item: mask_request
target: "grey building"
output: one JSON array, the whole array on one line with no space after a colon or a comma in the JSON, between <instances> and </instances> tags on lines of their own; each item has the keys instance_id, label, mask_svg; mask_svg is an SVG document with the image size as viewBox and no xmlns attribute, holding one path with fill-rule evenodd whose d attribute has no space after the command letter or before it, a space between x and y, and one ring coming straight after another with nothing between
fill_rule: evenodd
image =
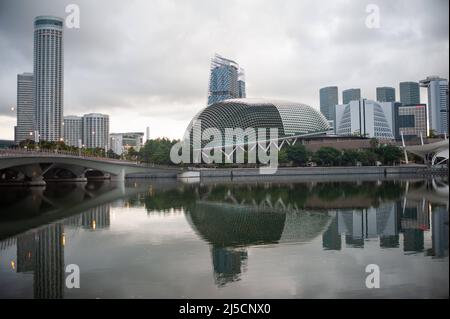
<instances>
[{"instance_id":1,"label":"grey building","mask_svg":"<svg viewBox=\"0 0 450 319\"><path fill-rule=\"evenodd\" d=\"M320 89L319 94L320 92L320 109L321 113L325 116L327 120L335 122L335 108L338 103L339 105L338 96L338 87L336 86L328 86L330 87L325 87Z\"/></svg>"},{"instance_id":2,"label":"grey building","mask_svg":"<svg viewBox=\"0 0 450 319\"><path fill-rule=\"evenodd\" d=\"M378 102L395 102L396 98L396 95L395 88L391 87L377 87L376 90L376 98Z\"/></svg>"},{"instance_id":3,"label":"grey building","mask_svg":"<svg viewBox=\"0 0 450 319\"><path fill-rule=\"evenodd\" d=\"M448 80L435 76L430 76L424 80L420 81L420 86L428 88L428 108L429 126L430 130L434 130L438 134L444 134L448 133L448 108L449 104L448 95Z\"/></svg>"},{"instance_id":4,"label":"grey building","mask_svg":"<svg viewBox=\"0 0 450 319\"><path fill-rule=\"evenodd\" d=\"M358 88L351 88L353 89L348 89L343 91L342 93L343 97L343 104L347 104L352 101L359 100L361 99L361 90Z\"/></svg>"},{"instance_id":5,"label":"grey building","mask_svg":"<svg viewBox=\"0 0 450 319\"><path fill-rule=\"evenodd\" d=\"M420 104L420 94L419 83L415 82L400 82L399 86L400 88L400 102L404 105L411 105Z\"/></svg>"},{"instance_id":6,"label":"grey building","mask_svg":"<svg viewBox=\"0 0 450 319\"><path fill-rule=\"evenodd\" d=\"M82 117L78 116L65 116L63 126L64 124L64 140L65 144L71 146L80 147L82 143Z\"/></svg>"},{"instance_id":7,"label":"grey building","mask_svg":"<svg viewBox=\"0 0 450 319\"><path fill-rule=\"evenodd\" d=\"M236 62L216 54L211 61L210 79L208 97L208 105L228 99L239 98L246 98L245 81L245 76L244 71Z\"/></svg>"},{"instance_id":8,"label":"grey building","mask_svg":"<svg viewBox=\"0 0 450 319\"><path fill-rule=\"evenodd\" d=\"M33 93L34 97L34 101L36 128L39 134L39 139L50 141L58 141L62 138L63 106L63 19L51 16L40 16L35 18L34 25L34 89Z\"/></svg>"},{"instance_id":9,"label":"grey building","mask_svg":"<svg viewBox=\"0 0 450 319\"><path fill-rule=\"evenodd\" d=\"M395 132L394 133L396 139L401 139L401 134L405 140L407 140L421 136L423 137L427 137L427 117L426 106L425 104L409 105L403 105L400 103L396 103L394 109L394 119L395 123L394 128Z\"/></svg>"},{"instance_id":10,"label":"grey building","mask_svg":"<svg viewBox=\"0 0 450 319\"><path fill-rule=\"evenodd\" d=\"M33 95L33 73L23 73L17 75L17 124L15 134L15 142L18 143L22 141L27 139L34 140L34 118Z\"/></svg>"},{"instance_id":11,"label":"grey building","mask_svg":"<svg viewBox=\"0 0 450 319\"><path fill-rule=\"evenodd\" d=\"M109 116L104 114L94 113L83 115L82 122L82 133L83 145L87 148L108 148L109 136Z\"/></svg>"}]
</instances>

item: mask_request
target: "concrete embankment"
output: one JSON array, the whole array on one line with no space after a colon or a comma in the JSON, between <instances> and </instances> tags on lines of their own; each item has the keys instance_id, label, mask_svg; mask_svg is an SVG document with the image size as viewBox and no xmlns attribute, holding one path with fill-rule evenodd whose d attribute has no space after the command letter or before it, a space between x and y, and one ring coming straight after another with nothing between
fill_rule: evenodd
<instances>
[{"instance_id":1,"label":"concrete embankment","mask_svg":"<svg viewBox=\"0 0 450 319\"><path fill-rule=\"evenodd\" d=\"M407 165L403 166L370 166L348 167L300 167L278 168L276 172L269 175L276 176L320 176L341 175L345 176L354 175L377 175L381 176L420 175L424 175L428 173L433 173L426 166L418 165ZM262 174L258 168L235 168L231 169L223 168L217 169L201 169L197 170L200 178L213 177L228 177L261 176Z\"/></svg>"}]
</instances>

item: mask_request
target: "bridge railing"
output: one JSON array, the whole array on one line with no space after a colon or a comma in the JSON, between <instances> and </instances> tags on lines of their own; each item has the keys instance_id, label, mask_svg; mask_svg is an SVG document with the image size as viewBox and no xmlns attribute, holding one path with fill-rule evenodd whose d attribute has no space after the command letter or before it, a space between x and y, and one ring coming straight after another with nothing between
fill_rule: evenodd
<instances>
[{"instance_id":1,"label":"bridge railing","mask_svg":"<svg viewBox=\"0 0 450 319\"><path fill-rule=\"evenodd\" d=\"M85 152L81 150L77 151L60 150L56 149L52 150L48 149L35 149L17 148L12 149L0 149L0 158L5 157L30 156L41 156L46 157L51 156L62 157L79 158L92 160L103 161L125 165L130 165L148 168L170 168L174 169L176 166L161 165L152 163L146 163L137 161L133 161L122 159L113 158L105 156L100 156L97 154L92 154Z\"/></svg>"}]
</instances>

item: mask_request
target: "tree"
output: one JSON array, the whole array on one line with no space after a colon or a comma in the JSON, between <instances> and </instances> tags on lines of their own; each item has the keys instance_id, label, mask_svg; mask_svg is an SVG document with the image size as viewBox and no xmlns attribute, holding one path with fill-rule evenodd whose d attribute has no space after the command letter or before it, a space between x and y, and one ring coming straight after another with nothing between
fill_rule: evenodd
<instances>
[{"instance_id":1,"label":"tree","mask_svg":"<svg viewBox=\"0 0 450 319\"><path fill-rule=\"evenodd\" d=\"M287 158L291 161L296 165L305 165L307 162L309 158L310 154L306 149L304 145L300 144L296 144L294 145L288 146L286 151L287 153Z\"/></svg>"},{"instance_id":2,"label":"tree","mask_svg":"<svg viewBox=\"0 0 450 319\"><path fill-rule=\"evenodd\" d=\"M344 150L341 156L341 163L342 165L351 166L355 166L356 164L359 160L360 155L358 150L346 149L348 150Z\"/></svg>"},{"instance_id":3,"label":"tree","mask_svg":"<svg viewBox=\"0 0 450 319\"><path fill-rule=\"evenodd\" d=\"M341 160L341 152L338 150L332 147L321 147L313 156L314 161L320 165L328 166L339 165Z\"/></svg>"},{"instance_id":4,"label":"tree","mask_svg":"<svg viewBox=\"0 0 450 319\"><path fill-rule=\"evenodd\" d=\"M394 145L382 145L384 146L379 146L376 150L376 152L379 156L380 160L386 165L392 165L396 162L400 161L403 155L403 153L400 148Z\"/></svg>"},{"instance_id":5,"label":"tree","mask_svg":"<svg viewBox=\"0 0 450 319\"><path fill-rule=\"evenodd\" d=\"M174 140L170 140L166 138L159 138L152 140L148 140L145 145L141 149L139 153L139 157L145 162L149 163L169 165L172 164L170 157L170 150L173 145L178 141Z\"/></svg>"}]
</instances>

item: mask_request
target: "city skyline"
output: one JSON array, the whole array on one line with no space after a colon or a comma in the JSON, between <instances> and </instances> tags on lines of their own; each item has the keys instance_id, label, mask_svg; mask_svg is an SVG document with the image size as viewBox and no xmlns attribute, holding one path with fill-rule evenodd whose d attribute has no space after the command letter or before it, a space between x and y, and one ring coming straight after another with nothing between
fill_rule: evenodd
<instances>
[{"instance_id":1,"label":"city skyline","mask_svg":"<svg viewBox=\"0 0 450 319\"><path fill-rule=\"evenodd\" d=\"M319 4L313 2L278 4L270 0L259 6L249 3L239 7L242 14L237 15L238 22L231 25L224 23L239 4L233 2L227 6L202 2L177 6L176 11L186 12L185 18L178 22L168 19L158 26L149 22L152 15L171 15L176 8L170 3L151 5L155 9L147 10L148 3L139 2L132 8L121 10L122 4L114 1L106 6L100 2L93 4L80 0L80 29L64 29L64 87L64 102L65 114L98 113L110 114L112 131L143 131L146 126L152 126L152 138L159 137L180 138L191 118L204 106L207 90L210 58L216 52L237 61L246 68L249 97L285 99L299 101L319 109L319 88L337 84L339 92L352 87L360 87L362 97L375 100L375 87L392 86L399 92L399 82L420 80L433 74L448 79L448 3L436 1L432 3L380 1L380 29L370 29L365 25L366 3L352 2L346 4L326 2ZM36 3L2 1L0 5L0 36L1 50L0 83L6 92L0 98L0 139L13 139L16 114L10 108L16 105L16 74L32 71L33 19L42 14L66 17L65 8L67 4L50 1ZM269 29L254 22L269 17L283 20L279 27ZM319 10L322 15L313 19L304 13ZM428 104L426 90L421 87L421 102ZM153 30L141 38L141 27ZM95 19L106 20L106 27L97 25ZM133 21L127 29L123 28L124 21ZM384 48L386 52L374 54L376 48ZM343 56L338 53L344 49L351 54ZM178 54L177 47L183 47L183 53ZM221 15L212 15L219 8ZM204 29L205 23L212 27ZM272 49L264 50L269 44Z\"/></svg>"}]
</instances>

